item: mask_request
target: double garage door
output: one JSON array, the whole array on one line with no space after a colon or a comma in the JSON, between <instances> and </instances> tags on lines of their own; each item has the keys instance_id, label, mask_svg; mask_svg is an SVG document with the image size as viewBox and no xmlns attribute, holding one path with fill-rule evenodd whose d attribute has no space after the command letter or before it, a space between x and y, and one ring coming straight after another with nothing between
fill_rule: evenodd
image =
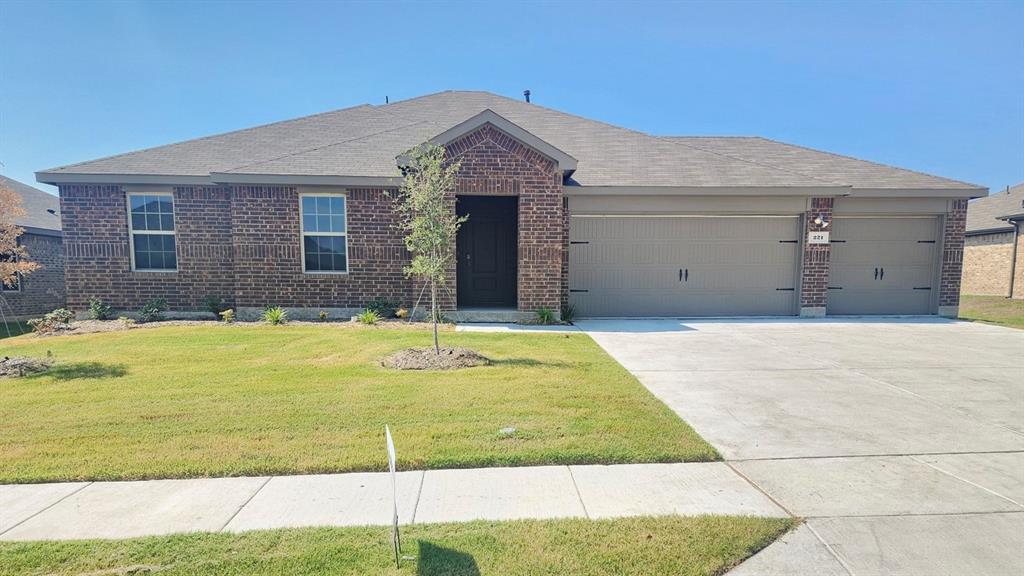
<instances>
[{"instance_id":1,"label":"double garage door","mask_svg":"<svg viewBox=\"0 0 1024 576\"><path fill-rule=\"evenodd\" d=\"M574 216L570 224L569 297L578 315L588 317L790 316L798 312L799 269L802 230L799 217L609 216ZM838 218L834 221L828 314L930 314L938 222L936 218Z\"/></svg>"}]
</instances>

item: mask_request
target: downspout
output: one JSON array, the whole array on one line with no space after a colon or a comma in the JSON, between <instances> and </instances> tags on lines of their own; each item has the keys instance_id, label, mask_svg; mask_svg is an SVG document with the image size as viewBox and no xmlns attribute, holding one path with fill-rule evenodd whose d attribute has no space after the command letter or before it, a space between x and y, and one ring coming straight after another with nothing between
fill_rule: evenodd
<instances>
[{"instance_id":1,"label":"downspout","mask_svg":"<svg viewBox=\"0 0 1024 576\"><path fill-rule=\"evenodd\" d=\"M1014 294L1015 274L1015 270L1017 258L1017 249L1019 241L1020 229L1020 222L1015 220L1009 220L1012 225L1013 223L1014 231L1012 244L1010 270L1009 287L1007 298L1012 299Z\"/></svg>"}]
</instances>

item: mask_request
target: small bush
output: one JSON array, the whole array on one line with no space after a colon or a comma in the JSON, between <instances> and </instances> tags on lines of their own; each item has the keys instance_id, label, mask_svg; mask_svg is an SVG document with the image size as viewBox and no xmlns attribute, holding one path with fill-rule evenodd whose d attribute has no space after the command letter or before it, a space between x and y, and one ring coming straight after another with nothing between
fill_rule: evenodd
<instances>
[{"instance_id":1,"label":"small bush","mask_svg":"<svg viewBox=\"0 0 1024 576\"><path fill-rule=\"evenodd\" d=\"M556 320L554 312L550 309L546 308L541 308L536 311L537 321L541 324L554 324Z\"/></svg>"},{"instance_id":2,"label":"small bush","mask_svg":"<svg viewBox=\"0 0 1024 576\"><path fill-rule=\"evenodd\" d=\"M208 311L213 314L215 319L220 317L221 313L227 309L223 299L221 297L213 295L207 295L203 301L203 307Z\"/></svg>"},{"instance_id":3,"label":"small bush","mask_svg":"<svg viewBox=\"0 0 1024 576\"><path fill-rule=\"evenodd\" d=\"M374 312L381 318L389 318L394 316L396 311L399 307L400 303L394 300L389 299L385 297L377 297L367 304L366 309Z\"/></svg>"},{"instance_id":4,"label":"small bush","mask_svg":"<svg viewBox=\"0 0 1024 576\"><path fill-rule=\"evenodd\" d=\"M318 314L318 318L320 322L326 322L329 318L329 314L327 311L321 310Z\"/></svg>"},{"instance_id":5,"label":"small bush","mask_svg":"<svg viewBox=\"0 0 1024 576\"><path fill-rule=\"evenodd\" d=\"M124 316L118 317L118 321L122 324L123 328L128 329L135 325L136 321L134 319Z\"/></svg>"},{"instance_id":6,"label":"small bush","mask_svg":"<svg viewBox=\"0 0 1024 576\"><path fill-rule=\"evenodd\" d=\"M566 304L561 307L561 317L562 321L568 323L572 323L575 317L575 307L570 304Z\"/></svg>"},{"instance_id":7,"label":"small bush","mask_svg":"<svg viewBox=\"0 0 1024 576\"><path fill-rule=\"evenodd\" d=\"M64 308L58 308L40 318L28 320L27 324L37 333L51 333L56 331L70 328L70 323L74 317L74 313Z\"/></svg>"},{"instance_id":8,"label":"small bush","mask_svg":"<svg viewBox=\"0 0 1024 576\"><path fill-rule=\"evenodd\" d=\"M235 322L235 314L233 309L228 309L218 313L223 322L229 324Z\"/></svg>"},{"instance_id":9,"label":"small bush","mask_svg":"<svg viewBox=\"0 0 1024 576\"><path fill-rule=\"evenodd\" d=\"M167 310L167 304L165 299L161 298L156 298L146 302L141 309L139 314L141 322L145 323L163 320L163 312Z\"/></svg>"},{"instance_id":10,"label":"small bush","mask_svg":"<svg viewBox=\"0 0 1024 576\"><path fill-rule=\"evenodd\" d=\"M106 320L110 318L112 307L98 298L92 298L89 302L89 317L95 320Z\"/></svg>"},{"instance_id":11,"label":"small bush","mask_svg":"<svg viewBox=\"0 0 1024 576\"><path fill-rule=\"evenodd\" d=\"M381 316L373 310L367 309L361 313L356 316L357 321L364 324L368 325L372 325L377 323L382 320Z\"/></svg>"},{"instance_id":12,"label":"small bush","mask_svg":"<svg viewBox=\"0 0 1024 576\"><path fill-rule=\"evenodd\" d=\"M404 308L398 308L400 309L396 310L395 315L397 318L404 319L408 318L410 313L408 309Z\"/></svg>"},{"instance_id":13,"label":"small bush","mask_svg":"<svg viewBox=\"0 0 1024 576\"><path fill-rule=\"evenodd\" d=\"M287 312L279 306L268 306L264 311L262 317L265 322L272 325L278 325L286 323L288 319L287 316Z\"/></svg>"}]
</instances>

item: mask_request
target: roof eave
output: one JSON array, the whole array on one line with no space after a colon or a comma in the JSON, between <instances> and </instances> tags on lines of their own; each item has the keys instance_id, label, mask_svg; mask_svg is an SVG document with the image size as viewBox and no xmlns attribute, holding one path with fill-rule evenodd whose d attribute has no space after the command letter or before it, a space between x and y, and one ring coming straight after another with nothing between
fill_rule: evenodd
<instances>
[{"instance_id":1,"label":"roof eave","mask_svg":"<svg viewBox=\"0 0 1024 576\"><path fill-rule=\"evenodd\" d=\"M240 184L263 185L271 184L286 185L331 186L356 187L382 187L393 188L401 185L403 179L399 176L355 176L333 175L304 175L268 174L219 173L211 173L210 180L217 184Z\"/></svg>"},{"instance_id":2,"label":"roof eave","mask_svg":"<svg viewBox=\"0 0 1024 576\"><path fill-rule=\"evenodd\" d=\"M213 183L210 176L186 175L138 174L75 173L55 172L44 172L36 172L36 181L52 185L71 184L153 184L176 185L209 185Z\"/></svg>"},{"instance_id":3,"label":"roof eave","mask_svg":"<svg viewBox=\"0 0 1024 576\"><path fill-rule=\"evenodd\" d=\"M791 196L824 197L845 196L849 194L851 188L844 186L627 186L601 186L567 185L563 187L563 194L570 196L603 195L678 195L685 196L689 195L748 196Z\"/></svg>"}]
</instances>

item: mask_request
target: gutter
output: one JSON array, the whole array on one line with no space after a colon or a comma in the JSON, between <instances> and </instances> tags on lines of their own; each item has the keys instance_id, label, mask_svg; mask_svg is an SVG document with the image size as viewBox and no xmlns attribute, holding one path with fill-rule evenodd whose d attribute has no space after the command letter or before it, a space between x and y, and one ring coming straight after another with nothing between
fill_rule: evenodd
<instances>
[{"instance_id":1,"label":"gutter","mask_svg":"<svg viewBox=\"0 0 1024 576\"><path fill-rule=\"evenodd\" d=\"M1007 298L1012 299L1014 294L1015 274L1017 255L1017 249L1019 241L1020 229L1020 222L1014 220L1010 220L1014 228L1013 240L1011 254L1010 272Z\"/></svg>"}]
</instances>

